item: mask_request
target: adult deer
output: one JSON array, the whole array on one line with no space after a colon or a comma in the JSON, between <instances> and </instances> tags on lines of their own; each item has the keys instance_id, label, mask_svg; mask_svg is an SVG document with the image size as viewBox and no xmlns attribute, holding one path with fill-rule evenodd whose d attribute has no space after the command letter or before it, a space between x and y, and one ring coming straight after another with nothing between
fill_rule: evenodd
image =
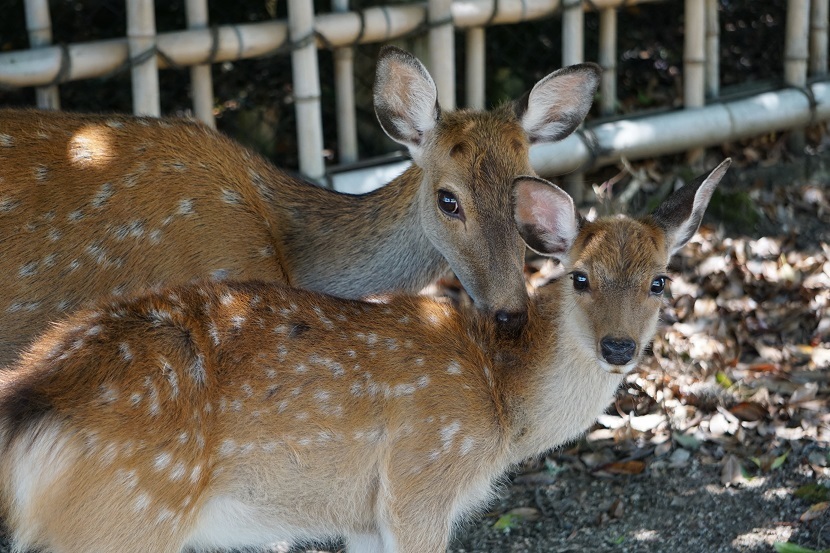
<instances>
[{"instance_id":1,"label":"adult deer","mask_svg":"<svg viewBox=\"0 0 830 553\"><path fill-rule=\"evenodd\" d=\"M434 83L421 62L404 51L388 46L380 54L374 92L376 115L388 135L408 148L415 165L379 191L357 197L319 188L286 173L219 134L195 122L110 115L102 116L33 111L0 110L0 257L3 293L0 297L0 365L6 363L53 319L95 298L204 277L272 280L348 298L398 291L417 292L451 267L478 306L513 327L522 324L527 294L523 277L524 246L516 231L509 199L514 178L532 172L527 153L530 143L558 140L570 134L589 110L598 81L599 68L591 63L561 69L544 78L522 99L488 112L467 111L441 112Z\"/></svg>"},{"instance_id":2,"label":"adult deer","mask_svg":"<svg viewBox=\"0 0 830 553\"><path fill-rule=\"evenodd\" d=\"M695 232L713 191L729 165L728 160L703 179L676 192L649 217L580 220L567 193L540 179L522 176L515 184L516 217L529 244L562 260L570 275L545 287L530 301L529 320L516 340L497 332L494 320L477 312L459 313L444 303L417 297L399 297L386 304L363 303L262 283L206 282L171 288L130 299L108 301L76 314L50 331L14 366L0 373L0 505L17 547L62 553L97 551L177 553L253 546L279 540L345 537L349 552L439 553L445 550L452 527L488 499L495 481L518 462L577 437L604 410L626 373L634 369L656 329L669 259ZM533 196L533 209L523 209L522 196Z\"/></svg>"}]
</instances>

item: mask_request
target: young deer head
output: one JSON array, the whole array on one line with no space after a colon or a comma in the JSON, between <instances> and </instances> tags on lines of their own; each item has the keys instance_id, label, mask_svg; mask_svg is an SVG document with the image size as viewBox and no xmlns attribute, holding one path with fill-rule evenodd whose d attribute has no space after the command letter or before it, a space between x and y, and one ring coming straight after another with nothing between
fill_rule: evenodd
<instances>
[{"instance_id":1,"label":"young deer head","mask_svg":"<svg viewBox=\"0 0 830 553\"><path fill-rule=\"evenodd\" d=\"M530 304L528 323L515 341L496 331L494 321L477 313L457 313L446 304L422 298L400 297L387 304L363 303L260 283L211 282L173 288L79 312L46 335L12 368L0 373L0 506L17 547L64 553L102 551L171 553L248 547L280 540L345 537L350 553L438 553L445 550L452 527L487 500L495 483L513 464L575 438L601 413L654 334L669 257L693 235L714 188L728 167L727 160L703 180L679 190L652 215L638 220L622 217L589 222L578 219L569 196L554 186L529 176L517 180L516 195L542 196L531 212L517 207L518 220L536 229L534 246L561 259L571 274L542 289Z\"/></svg>"},{"instance_id":2,"label":"young deer head","mask_svg":"<svg viewBox=\"0 0 830 553\"><path fill-rule=\"evenodd\" d=\"M517 234L509 199L514 178L532 172L528 158L529 143L562 139L586 116L598 81L599 69L591 63L564 69L541 80L524 99L488 112L442 112L437 104L435 86L420 61L400 50L386 47L379 58L375 97L378 117L388 134L409 148L416 164L381 190L361 196L340 194L314 186L279 170L223 136L196 123L178 120L11 110L0 111L0 257L5 268L0 279L0 366L10 362L49 322L97 298L205 278L271 280L352 299L398 291L416 293L452 267L479 307L512 324L522 323L527 296L522 271L525 247Z\"/></svg>"}]
</instances>

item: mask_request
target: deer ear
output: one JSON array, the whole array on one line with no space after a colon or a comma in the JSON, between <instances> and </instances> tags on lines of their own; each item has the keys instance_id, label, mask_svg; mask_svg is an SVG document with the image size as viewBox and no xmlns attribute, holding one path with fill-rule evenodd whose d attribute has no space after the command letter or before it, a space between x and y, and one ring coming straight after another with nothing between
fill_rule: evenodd
<instances>
[{"instance_id":1,"label":"deer ear","mask_svg":"<svg viewBox=\"0 0 830 553\"><path fill-rule=\"evenodd\" d=\"M524 129L532 143L558 141L568 136L581 124L590 109L600 80L601 70L597 64L586 63L566 67L556 71L541 80L522 98L514 103L514 107Z\"/></svg>"},{"instance_id":2,"label":"deer ear","mask_svg":"<svg viewBox=\"0 0 830 553\"><path fill-rule=\"evenodd\" d=\"M440 116L440 107L437 100L437 91L434 82L424 66L418 59L401 49L390 46L386 46L381 50L377 65L374 89L374 104L376 115L383 129L389 137L407 147L412 157L417 161L422 152L424 135L434 127Z\"/></svg>"},{"instance_id":3,"label":"deer ear","mask_svg":"<svg viewBox=\"0 0 830 553\"><path fill-rule=\"evenodd\" d=\"M661 203L652 214L653 220L666 232L670 255L672 255L685 245L698 229L706 208L717 185L722 179L731 163L731 159L727 158L707 175L701 175L694 182L687 184L673 193Z\"/></svg>"},{"instance_id":4,"label":"deer ear","mask_svg":"<svg viewBox=\"0 0 830 553\"><path fill-rule=\"evenodd\" d=\"M557 186L543 179L529 176L521 176L514 181L512 195L514 219L521 237L530 248L540 254L562 259L570 249L578 233L578 223L573 201L569 195Z\"/></svg>"}]
</instances>

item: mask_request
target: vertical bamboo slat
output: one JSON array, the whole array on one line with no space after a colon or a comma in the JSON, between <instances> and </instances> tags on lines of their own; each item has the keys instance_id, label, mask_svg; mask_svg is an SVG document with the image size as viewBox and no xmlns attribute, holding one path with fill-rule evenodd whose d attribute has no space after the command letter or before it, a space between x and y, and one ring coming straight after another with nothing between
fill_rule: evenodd
<instances>
[{"instance_id":1,"label":"vertical bamboo slat","mask_svg":"<svg viewBox=\"0 0 830 553\"><path fill-rule=\"evenodd\" d=\"M323 149L322 119L320 101L320 85L316 44L313 39L314 21L313 0L289 0L288 10L289 20L289 37L296 46L292 51L292 74L297 125L298 150L300 170L309 178L319 182L324 177L325 169L322 153Z\"/></svg>"},{"instance_id":2,"label":"vertical bamboo slat","mask_svg":"<svg viewBox=\"0 0 830 553\"><path fill-rule=\"evenodd\" d=\"M582 0L568 0L563 3L562 28L562 65L566 66L583 62L584 58L584 14L582 6ZM565 189L571 196L576 204L582 203L584 195L584 175L580 172L568 174L565 180Z\"/></svg>"},{"instance_id":3,"label":"vertical bamboo slat","mask_svg":"<svg viewBox=\"0 0 830 553\"><path fill-rule=\"evenodd\" d=\"M600 11L599 44L599 63L603 71L600 86L600 110L603 115L610 115L615 112L617 97L616 49L617 37L617 12L615 8L607 8Z\"/></svg>"},{"instance_id":4,"label":"vertical bamboo slat","mask_svg":"<svg viewBox=\"0 0 830 553\"><path fill-rule=\"evenodd\" d=\"M51 45L52 39L51 20L47 0L25 0L25 9L26 24L31 48L36 48ZM60 109L60 99L57 85L36 87L36 99L38 107L45 109Z\"/></svg>"},{"instance_id":5,"label":"vertical bamboo slat","mask_svg":"<svg viewBox=\"0 0 830 553\"><path fill-rule=\"evenodd\" d=\"M720 83L719 78L719 15L718 10L719 0L706 0L706 80L706 95L710 98L716 98L719 94Z\"/></svg>"},{"instance_id":6,"label":"vertical bamboo slat","mask_svg":"<svg viewBox=\"0 0 830 553\"><path fill-rule=\"evenodd\" d=\"M687 109L702 108L705 104L705 88L706 84L705 75L705 0L685 0L684 12L684 65L683 72L684 106ZM694 162L701 158L703 151L699 149L693 149L688 152L688 160Z\"/></svg>"},{"instance_id":7,"label":"vertical bamboo slat","mask_svg":"<svg viewBox=\"0 0 830 553\"><path fill-rule=\"evenodd\" d=\"M466 107L474 109L485 109L485 85L486 71L485 29L481 27L467 29L465 34L466 42L465 46L466 96Z\"/></svg>"},{"instance_id":8,"label":"vertical bamboo slat","mask_svg":"<svg viewBox=\"0 0 830 553\"><path fill-rule=\"evenodd\" d=\"M563 4L562 27L562 65L565 66L584 62L584 14L581 0L566 0Z\"/></svg>"},{"instance_id":9,"label":"vertical bamboo slat","mask_svg":"<svg viewBox=\"0 0 830 553\"><path fill-rule=\"evenodd\" d=\"M213 111L213 97L211 67L209 63L190 67L191 86L195 116L210 127L215 128L215 119ZM207 0L186 0L186 15L188 28L193 29L208 28L208 11Z\"/></svg>"},{"instance_id":10,"label":"vertical bamboo slat","mask_svg":"<svg viewBox=\"0 0 830 553\"><path fill-rule=\"evenodd\" d=\"M342 47L334 49L334 74L336 98L337 118L338 158L340 164L356 162L358 158L356 118L354 88L354 51L352 47ZM332 0L332 12L347 12L349 8L349 0Z\"/></svg>"},{"instance_id":11,"label":"vertical bamboo slat","mask_svg":"<svg viewBox=\"0 0 830 553\"><path fill-rule=\"evenodd\" d=\"M428 36L430 68L429 69L437 88L439 104L445 109L454 109L456 105L454 30L451 11L452 0L428 0L428 19L430 26Z\"/></svg>"},{"instance_id":12,"label":"vertical bamboo slat","mask_svg":"<svg viewBox=\"0 0 830 553\"><path fill-rule=\"evenodd\" d=\"M811 0L811 10L810 49L810 75L818 77L822 77L827 75L828 71L828 9L829 0Z\"/></svg>"},{"instance_id":13,"label":"vertical bamboo slat","mask_svg":"<svg viewBox=\"0 0 830 553\"><path fill-rule=\"evenodd\" d=\"M810 0L788 0L785 45L784 75L785 83L791 86L801 88L806 87L807 79L810 7ZM794 130L789 136L789 146L792 150L799 151L803 149L805 144L805 133L800 130Z\"/></svg>"},{"instance_id":14,"label":"vertical bamboo slat","mask_svg":"<svg viewBox=\"0 0 830 553\"><path fill-rule=\"evenodd\" d=\"M810 0L789 0L788 4L786 25L784 75L786 84L797 87L806 86L808 51L809 15L810 9Z\"/></svg>"},{"instance_id":15,"label":"vertical bamboo slat","mask_svg":"<svg viewBox=\"0 0 830 553\"><path fill-rule=\"evenodd\" d=\"M705 99L705 75L704 71L705 55L705 0L685 0L685 22L683 83L684 87L684 105L688 108L703 107Z\"/></svg>"},{"instance_id":16,"label":"vertical bamboo slat","mask_svg":"<svg viewBox=\"0 0 830 553\"><path fill-rule=\"evenodd\" d=\"M127 23L128 45L130 57L133 62L131 70L133 103L133 110L135 114L155 116L160 116L160 106L157 58L154 52L156 38L153 0L127 0Z\"/></svg>"}]
</instances>

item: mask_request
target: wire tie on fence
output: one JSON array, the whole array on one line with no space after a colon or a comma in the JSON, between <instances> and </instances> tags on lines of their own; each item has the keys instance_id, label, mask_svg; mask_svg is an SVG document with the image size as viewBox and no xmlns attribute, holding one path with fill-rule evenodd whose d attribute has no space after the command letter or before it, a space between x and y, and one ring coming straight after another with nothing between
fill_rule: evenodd
<instances>
[{"instance_id":1,"label":"wire tie on fence","mask_svg":"<svg viewBox=\"0 0 830 553\"><path fill-rule=\"evenodd\" d=\"M808 101L810 112L810 121L808 125L813 125L816 121L816 113L818 105L813 91L810 85L806 85L805 87L797 87L793 86L792 88L800 92L805 95Z\"/></svg>"},{"instance_id":2,"label":"wire tie on fence","mask_svg":"<svg viewBox=\"0 0 830 553\"><path fill-rule=\"evenodd\" d=\"M55 76L47 86L53 86L67 81L68 77L71 72L71 58L68 46L66 43L60 43L58 46L60 50L60 62L58 71Z\"/></svg>"},{"instance_id":3,"label":"wire tie on fence","mask_svg":"<svg viewBox=\"0 0 830 553\"><path fill-rule=\"evenodd\" d=\"M204 63L212 65L212 64L216 63L216 57L218 52L219 46L219 27L214 24L209 27L211 38L211 44L209 53Z\"/></svg>"},{"instance_id":4,"label":"wire tie on fence","mask_svg":"<svg viewBox=\"0 0 830 553\"><path fill-rule=\"evenodd\" d=\"M384 41L388 40L391 34L392 22L388 12L387 6L383 5L385 6L380 6L382 12L384 16L386 23L386 29L385 34Z\"/></svg>"},{"instance_id":5,"label":"wire tie on fence","mask_svg":"<svg viewBox=\"0 0 830 553\"><path fill-rule=\"evenodd\" d=\"M366 23L364 10L359 10L356 12L359 18L360 22L360 27L358 35L354 41L353 41L352 45L357 45L362 39L365 33L366 27Z\"/></svg>"},{"instance_id":6,"label":"wire tie on fence","mask_svg":"<svg viewBox=\"0 0 830 553\"><path fill-rule=\"evenodd\" d=\"M486 22L481 27L487 27L491 25L496 18L498 14L500 6L500 0L494 0L493 7L489 16Z\"/></svg>"},{"instance_id":7,"label":"wire tie on fence","mask_svg":"<svg viewBox=\"0 0 830 553\"><path fill-rule=\"evenodd\" d=\"M314 28L313 33L316 39L317 39L322 43L323 47L329 50L334 50L335 46L320 32L315 29Z\"/></svg>"},{"instance_id":8,"label":"wire tie on fence","mask_svg":"<svg viewBox=\"0 0 830 553\"><path fill-rule=\"evenodd\" d=\"M181 70L186 68L186 66L183 66L177 63L168 55L156 46L155 45L156 54L166 65L167 68Z\"/></svg>"}]
</instances>

